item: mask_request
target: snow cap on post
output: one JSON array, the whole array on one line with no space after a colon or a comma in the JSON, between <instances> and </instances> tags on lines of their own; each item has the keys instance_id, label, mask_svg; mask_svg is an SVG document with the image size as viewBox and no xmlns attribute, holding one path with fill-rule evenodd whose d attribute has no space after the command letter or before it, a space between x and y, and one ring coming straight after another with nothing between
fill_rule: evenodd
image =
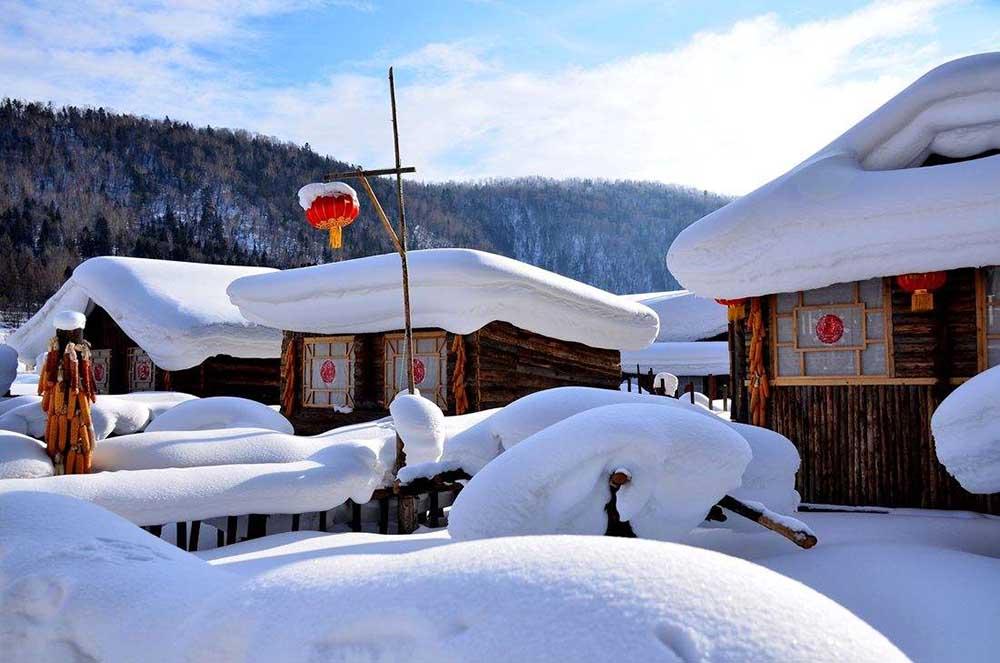
<instances>
[{"instance_id":1,"label":"snow cap on post","mask_svg":"<svg viewBox=\"0 0 1000 663\"><path fill-rule=\"evenodd\" d=\"M53 323L54 328L58 330L64 330L68 331L72 330L83 329L86 323L86 316L81 312L69 310L62 310L54 316Z\"/></svg>"}]
</instances>

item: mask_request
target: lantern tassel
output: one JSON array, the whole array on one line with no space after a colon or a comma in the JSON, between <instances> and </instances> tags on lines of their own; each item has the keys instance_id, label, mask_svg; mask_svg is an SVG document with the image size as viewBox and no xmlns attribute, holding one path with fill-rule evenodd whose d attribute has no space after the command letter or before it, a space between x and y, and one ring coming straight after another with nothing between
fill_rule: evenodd
<instances>
[{"instance_id":1,"label":"lantern tassel","mask_svg":"<svg viewBox=\"0 0 1000 663\"><path fill-rule=\"evenodd\" d=\"M342 248L342 228L339 226L331 226L329 229L329 244L331 248L336 249Z\"/></svg>"},{"instance_id":2,"label":"lantern tassel","mask_svg":"<svg viewBox=\"0 0 1000 663\"><path fill-rule=\"evenodd\" d=\"M934 308L934 297L933 293L922 289L913 292L911 296L911 311L916 312L921 312L932 311Z\"/></svg>"}]
</instances>

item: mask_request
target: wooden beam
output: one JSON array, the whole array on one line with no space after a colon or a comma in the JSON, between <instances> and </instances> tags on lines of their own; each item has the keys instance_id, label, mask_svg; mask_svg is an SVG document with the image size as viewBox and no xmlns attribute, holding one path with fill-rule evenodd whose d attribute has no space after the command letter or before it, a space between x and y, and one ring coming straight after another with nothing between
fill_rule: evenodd
<instances>
[{"instance_id":1,"label":"wooden beam","mask_svg":"<svg viewBox=\"0 0 1000 663\"><path fill-rule=\"evenodd\" d=\"M366 176L362 175L359 178L375 210L376 214L382 223L392 242L398 253L403 256L403 248L398 237L386 215Z\"/></svg>"},{"instance_id":2,"label":"wooden beam","mask_svg":"<svg viewBox=\"0 0 1000 663\"><path fill-rule=\"evenodd\" d=\"M397 167L395 168L376 169L366 170L357 169L350 171L336 172L325 175L324 179L329 181L343 179L361 177L374 177L388 175L398 175L416 173L416 167Z\"/></svg>"},{"instance_id":3,"label":"wooden beam","mask_svg":"<svg viewBox=\"0 0 1000 663\"><path fill-rule=\"evenodd\" d=\"M777 533L803 548L808 549L816 545L818 541L815 535L811 531L796 528L787 523L782 523L774 520L765 512L747 503L729 495L725 495L718 503L719 506L733 513L753 521L768 529Z\"/></svg>"}]
</instances>

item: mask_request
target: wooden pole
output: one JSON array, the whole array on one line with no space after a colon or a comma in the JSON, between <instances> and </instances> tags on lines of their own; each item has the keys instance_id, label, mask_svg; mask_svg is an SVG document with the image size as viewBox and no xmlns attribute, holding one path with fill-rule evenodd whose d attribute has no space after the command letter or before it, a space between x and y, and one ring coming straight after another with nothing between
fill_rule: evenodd
<instances>
[{"instance_id":1,"label":"wooden pole","mask_svg":"<svg viewBox=\"0 0 1000 663\"><path fill-rule=\"evenodd\" d=\"M405 358L407 373L408 393L414 394L414 372L412 358L412 334L407 255L407 240L404 199L402 184L402 173L396 172L396 181L397 197L399 220L399 236L401 247L401 256L403 287L405 334ZM402 169L401 162L393 68L389 67L389 73L390 95L395 158L395 166L397 170Z\"/></svg>"},{"instance_id":2,"label":"wooden pole","mask_svg":"<svg viewBox=\"0 0 1000 663\"><path fill-rule=\"evenodd\" d=\"M369 177L415 173L416 167L400 167L394 168L346 171L330 173L325 176L326 180L331 181L360 176Z\"/></svg>"}]
</instances>

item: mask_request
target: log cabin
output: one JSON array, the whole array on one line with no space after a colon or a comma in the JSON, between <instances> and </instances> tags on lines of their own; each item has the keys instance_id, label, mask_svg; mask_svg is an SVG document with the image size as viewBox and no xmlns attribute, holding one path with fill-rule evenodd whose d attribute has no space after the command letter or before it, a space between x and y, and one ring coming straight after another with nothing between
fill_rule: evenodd
<instances>
[{"instance_id":1,"label":"log cabin","mask_svg":"<svg viewBox=\"0 0 1000 663\"><path fill-rule=\"evenodd\" d=\"M679 235L668 252L668 267L684 286L703 296L720 298L740 316L729 328L736 420L767 426L793 440L803 458L797 486L805 502L866 506L949 508L1000 513L998 495L973 495L962 488L937 460L929 421L936 407L957 385L1000 362L1000 134L994 129L1000 121L1000 53L962 58L931 71L815 155L782 176L695 223Z\"/></svg>"},{"instance_id":2,"label":"log cabin","mask_svg":"<svg viewBox=\"0 0 1000 663\"><path fill-rule=\"evenodd\" d=\"M660 319L660 330L654 343L640 350L622 352L622 371L638 373L639 385L645 390L653 390L652 378L663 371L677 377L680 391L689 386L713 399L721 398L722 390L727 389L730 370L730 357L727 340L728 327L726 311L713 300L700 297L686 290L623 295L654 310Z\"/></svg>"},{"instance_id":3,"label":"log cabin","mask_svg":"<svg viewBox=\"0 0 1000 663\"><path fill-rule=\"evenodd\" d=\"M37 356L46 350L52 331L51 319L62 310L78 311L86 316L85 338L92 346L94 369L99 393L111 394L159 390L181 391L200 396L232 395L249 398L268 404L278 403L281 332L248 322L226 296L226 287L236 278L275 271L263 268L199 264L172 261L117 257L95 257L80 264L67 281L34 315L7 339L26 363L33 364Z\"/></svg>"},{"instance_id":4,"label":"log cabin","mask_svg":"<svg viewBox=\"0 0 1000 663\"><path fill-rule=\"evenodd\" d=\"M428 249L408 253L414 349L412 353L415 385L422 395L435 401L446 414L459 414L503 406L529 393L558 386L577 385L616 389L621 381L620 348L643 348L655 338L658 328L657 314L641 304L509 258L467 249ZM229 288L230 297L247 319L284 330L281 371L283 413L302 435L386 416L393 397L407 388L400 257L394 253L237 279Z\"/></svg>"}]
</instances>

